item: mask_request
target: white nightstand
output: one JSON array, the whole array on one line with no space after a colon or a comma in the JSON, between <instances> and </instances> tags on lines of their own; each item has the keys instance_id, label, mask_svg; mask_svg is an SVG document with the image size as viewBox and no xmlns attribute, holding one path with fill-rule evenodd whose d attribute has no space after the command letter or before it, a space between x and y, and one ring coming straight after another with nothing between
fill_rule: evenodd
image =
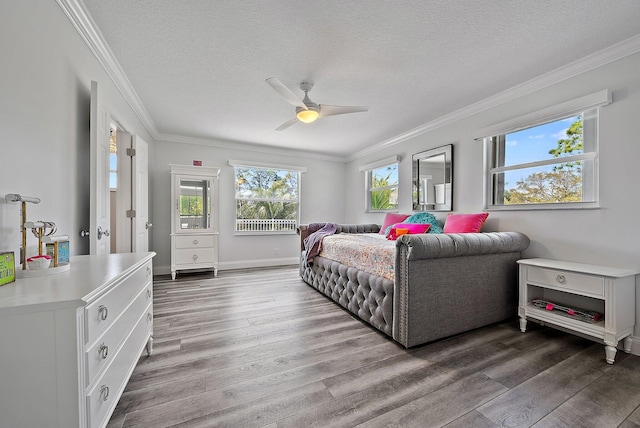
<instances>
[{"instance_id":1,"label":"white nightstand","mask_svg":"<svg viewBox=\"0 0 640 428\"><path fill-rule=\"evenodd\" d=\"M520 330L526 332L527 319L536 321L544 325L555 326L604 343L607 363L614 364L618 341L624 340L623 345L625 352L631 352L631 336L634 330L635 320L635 277L640 271L617 268L535 258L519 260L519 301L518 314L520 318ZM532 304L533 299L541 299L566 306L596 311L604 314L604 320L592 323L561 315L557 312L537 307Z\"/></svg>"}]
</instances>

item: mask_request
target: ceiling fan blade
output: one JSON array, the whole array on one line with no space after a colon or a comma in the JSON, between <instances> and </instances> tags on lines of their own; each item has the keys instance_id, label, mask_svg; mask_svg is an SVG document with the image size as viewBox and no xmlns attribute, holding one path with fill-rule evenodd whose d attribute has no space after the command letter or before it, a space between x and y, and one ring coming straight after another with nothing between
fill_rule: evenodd
<instances>
[{"instance_id":1,"label":"ceiling fan blade","mask_svg":"<svg viewBox=\"0 0 640 428\"><path fill-rule=\"evenodd\" d=\"M362 112L367 112L370 108L367 106L338 106L322 104L321 103L320 107L319 118L330 116L344 114Z\"/></svg>"},{"instance_id":2,"label":"ceiling fan blade","mask_svg":"<svg viewBox=\"0 0 640 428\"><path fill-rule=\"evenodd\" d=\"M303 108L303 109L307 110L307 107L294 93L275 77L272 77L265 80L271 87L289 103L294 106Z\"/></svg>"},{"instance_id":3,"label":"ceiling fan blade","mask_svg":"<svg viewBox=\"0 0 640 428\"><path fill-rule=\"evenodd\" d=\"M284 130L298 122L299 122L297 118L294 118L284 123L277 128L276 127L276 131L280 131Z\"/></svg>"}]
</instances>

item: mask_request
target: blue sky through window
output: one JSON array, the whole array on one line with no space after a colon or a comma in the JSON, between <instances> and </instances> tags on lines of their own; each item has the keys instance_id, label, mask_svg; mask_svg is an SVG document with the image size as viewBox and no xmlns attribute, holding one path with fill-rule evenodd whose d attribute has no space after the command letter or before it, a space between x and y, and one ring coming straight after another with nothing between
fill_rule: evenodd
<instances>
[{"instance_id":1,"label":"blue sky through window","mask_svg":"<svg viewBox=\"0 0 640 428\"><path fill-rule=\"evenodd\" d=\"M389 175L388 185L398 185L398 164L394 162L394 164L382 167L372 170L372 177L380 180L385 178Z\"/></svg>"},{"instance_id":2,"label":"blue sky through window","mask_svg":"<svg viewBox=\"0 0 640 428\"><path fill-rule=\"evenodd\" d=\"M566 133L571 124L580 118L578 115L519 131L507 134L505 138L505 166L508 166L544 160L553 158L549 151L556 148L558 140L567 138ZM550 171L554 166L544 166L546 167L529 168L520 170L516 170L505 173L506 188L515 188L517 181L522 179L535 172ZM577 154L581 152L575 152L572 154Z\"/></svg>"}]
</instances>

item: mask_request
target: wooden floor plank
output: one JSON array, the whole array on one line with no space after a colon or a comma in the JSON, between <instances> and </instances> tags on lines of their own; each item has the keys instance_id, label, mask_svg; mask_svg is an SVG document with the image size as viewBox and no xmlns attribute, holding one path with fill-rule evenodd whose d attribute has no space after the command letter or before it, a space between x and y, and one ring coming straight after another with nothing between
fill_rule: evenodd
<instances>
[{"instance_id":1,"label":"wooden floor plank","mask_svg":"<svg viewBox=\"0 0 640 428\"><path fill-rule=\"evenodd\" d=\"M421 428L427 426L442 426L459 418L494 397L507 390L507 388L480 373L475 373L402 406L398 407L375 418L356 426L360 428L394 427Z\"/></svg>"},{"instance_id":2,"label":"wooden floor plank","mask_svg":"<svg viewBox=\"0 0 640 428\"><path fill-rule=\"evenodd\" d=\"M518 427L529 427L577 393L603 375L604 362L602 350L602 346L594 344L585 350L572 356L510 390L504 394L476 409L486 417L501 426Z\"/></svg>"},{"instance_id":3,"label":"wooden floor plank","mask_svg":"<svg viewBox=\"0 0 640 428\"><path fill-rule=\"evenodd\" d=\"M616 426L624 421L640 404L640 373L637 369L637 361L627 358L622 361L618 361L606 375L599 378L544 417L533 427L593 427Z\"/></svg>"}]
</instances>

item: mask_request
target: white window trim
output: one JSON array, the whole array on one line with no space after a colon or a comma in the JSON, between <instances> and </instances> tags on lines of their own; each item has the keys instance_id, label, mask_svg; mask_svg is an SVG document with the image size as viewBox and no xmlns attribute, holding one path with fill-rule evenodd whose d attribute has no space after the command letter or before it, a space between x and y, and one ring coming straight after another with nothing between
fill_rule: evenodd
<instances>
[{"instance_id":1,"label":"white window trim","mask_svg":"<svg viewBox=\"0 0 640 428\"><path fill-rule=\"evenodd\" d=\"M281 164L268 163L247 161L229 160L228 164L233 167L256 168L269 169L286 170L299 172L304 173L308 171L306 167Z\"/></svg>"},{"instance_id":2,"label":"white window trim","mask_svg":"<svg viewBox=\"0 0 640 428\"><path fill-rule=\"evenodd\" d=\"M593 181L591 189L593 201L587 202L556 203L550 204L522 204L496 205L492 203L493 187L491 177L493 173L519 169L531 166L540 166L558 163L558 159L546 160L504 167L492 167L494 144L492 138L499 135L504 135L558 120L575 115L592 111L598 111L600 107L608 105L612 102L611 91L603 90L591 94L496 124L479 130L474 133L474 139L483 141L483 182L483 209L487 211L532 210L581 209L599 209L599 155L598 114L593 121L595 126L590 130L585 116L585 134L590 133L594 143L593 151L582 154L563 157L562 162L580 160L593 160L593 171L590 175Z\"/></svg>"},{"instance_id":3,"label":"white window trim","mask_svg":"<svg viewBox=\"0 0 640 428\"><path fill-rule=\"evenodd\" d=\"M371 191L372 189L369 177L371 171L381 167L397 164L399 169L400 158L396 155L389 157L360 166L359 171L365 173L364 188L365 186L365 213L382 213L392 212L390 213L398 212L398 208L387 210L377 210L371 209ZM392 189L396 189L400 191L399 181L398 184L393 186L384 186L377 188L377 190Z\"/></svg>"}]
</instances>

